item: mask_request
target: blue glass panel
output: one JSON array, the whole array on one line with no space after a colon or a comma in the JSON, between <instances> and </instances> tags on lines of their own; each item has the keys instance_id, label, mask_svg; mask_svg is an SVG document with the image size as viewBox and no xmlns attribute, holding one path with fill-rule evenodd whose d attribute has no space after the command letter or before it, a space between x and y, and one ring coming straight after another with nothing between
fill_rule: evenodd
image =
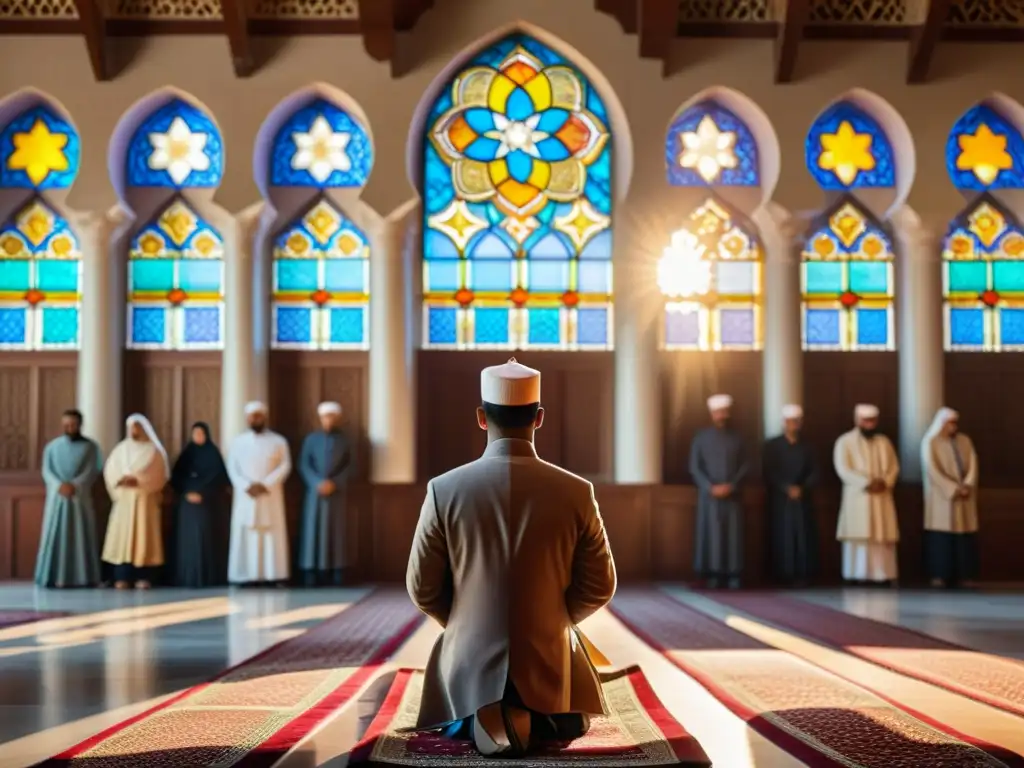
<instances>
[{"instance_id":1,"label":"blue glass panel","mask_svg":"<svg viewBox=\"0 0 1024 768\"><path fill-rule=\"evenodd\" d=\"M0 259L0 291L28 291L31 287L31 262L24 260L14 260Z\"/></svg>"},{"instance_id":2,"label":"blue glass panel","mask_svg":"<svg viewBox=\"0 0 1024 768\"><path fill-rule=\"evenodd\" d=\"M552 232L543 236L530 246L528 256L532 259L545 259L564 260L574 257L574 247L564 238L557 233Z\"/></svg>"},{"instance_id":3,"label":"blue glass panel","mask_svg":"<svg viewBox=\"0 0 1024 768\"><path fill-rule=\"evenodd\" d=\"M841 343L841 334L840 311L836 309L812 309L808 308L805 312L805 344L816 346L834 346L838 347Z\"/></svg>"},{"instance_id":4,"label":"blue glass panel","mask_svg":"<svg viewBox=\"0 0 1024 768\"><path fill-rule=\"evenodd\" d=\"M36 285L42 292L68 292L77 293L79 289L79 273L80 261L73 260L39 259L36 263Z\"/></svg>"},{"instance_id":5,"label":"blue glass panel","mask_svg":"<svg viewBox=\"0 0 1024 768\"><path fill-rule=\"evenodd\" d=\"M364 293L368 291L366 275L366 261L362 259L330 259L325 261L325 289L332 292L350 293Z\"/></svg>"},{"instance_id":6,"label":"blue glass panel","mask_svg":"<svg viewBox=\"0 0 1024 768\"><path fill-rule=\"evenodd\" d=\"M433 308L428 309L428 339L430 344L454 344L458 342L457 329L457 310L453 308Z\"/></svg>"},{"instance_id":7,"label":"blue glass panel","mask_svg":"<svg viewBox=\"0 0 1024 768\"><path fill-rule=\"evenodd\" d=\"M888 280L889 274L888 263L882 262L872 262L852 261L848 263L849 275L849 289L858 295L875 294L888 295L889 289Z\"/></svg>"},{"instance_id":8,"label":"blue glass panel","mask_svg":"<svg viewBox=\"0 0 1024 768\"><path fill-rule=\"evenodd\" d=\"M1024 261L994 261L992 265L993 269L993 286L996 291L1002 293L1024 292Z\"/></svg>"},{"instance_id":9,"label":"blue glass panel","mask_svg":"<svg viewBox=\"0 0 1024 768\"><path fill-rule=\"evenodd\" d=\"M443 261L431 261L426 262L426 284L424 288L426 292L454 292L460 288L460 262L447 260Z\"/></svg>"},{"instance_id":10,"label":"blue glass panel","mask_svg":"<svg viewBox=\"0 0 1024 768\"><path fill-rule=\"evenodd\" d=\"M445 235L428 227L425 229L424 244L424 257L430 260L449 259L459 259L461 255L459 250L453 242Z\"/></svg>"},{"instance_id":11,"label":"blue glass panel","mask_svg":"<svg viewBox=\"0 0 1024 768\"><path fill-rule=\"evenodd\" d=\"M174 260L143 259L129 261L130 279L130 291L169 291L174 288Z\"/></svg>"},{"instance_id":12,"label":"blue glass panel","mask_svg":"<svg viewBox=\"0 0 1024 768\"><path fill-rule=\"evenodd\" d=\"M532 308L528 310L528 343L532 345L554 345L562 343L560 310L556 308Z\"/></svg>"},{"instance_id":13,"label":"blue glass panel","mask_svg":"<svg viewBox=\"0 0 1024 768\"><path fill-rule=\"evenodd\" d=\"M809 295L838 295L843 292L843 273L844 263L838 262L806 261L803 265L805 285L805 293Z\"/></svg>"},{"instance_id":14,"label":"blue glass panel","mask_svg":"<svg viewBox=\"0 0 1024 768\"><path fill-rule=\"evenodd\" d=\"M330 334L330 341L334 344L344 344L348 345L363 344L365 340L365 307L332 307L329 314Z\"/></svg>"},{"instance_id":15,"label":"blue glass panel","mask_svg":"<svg viewBox=\"0 0 1024 768\"><path fill-rule=\"evenodd\" d=\"M972 190L1024 188L1024 138L1014 125L989 104L981 103L972 107L956 121L950 133L946 147L946 167L953 183L958 189ZM987 183L978 177L970 167L957 168L958 161L963 153L962 141L969 146L972 137L976 135L982 126L986 126L995 136L1004 137L1006 144L1005 148L1008 167L998 171L991 183Z\"/></svg>"},{"instance_id":16,"label":"blue glass panel","mask_svg":"<svg viewBox=\"0 0 1024 768\"><path fill-rule=\"evenodd\" d=\"M470 242L466 250L467 257L473 259L496 259L509 260L515 258L515 247L505 240L506 236L499 231L497 232L492 231L484 233L475 240Z\"/></svg>"},{"instance_id":17,"label":"blue glass panel","mask_svg":"<svg viewBox=\"0 0 1024 768\"><path fill-rule=\"evenodd\" d=\"M722 168L718 177L711 181L715 186L754 187L760 185L758 149L752 133L745 123L733 113L713 100L705 100L693 105L680 114L671 124L666 137L665 156L669 183L674 186L691 186L706 187L708 183L694 168L683 168L680 161L683 149L682 134L695 132L704 117L710 117L720 132L729 132L735 134L733 149L737 162L734 168Z\"/></svg>"},{"instance_id":18,"label":"blue glass panel","mask_svg":"<svg viewBox=\"0 0 1024 768\"><path fill-rule=\"evenodd\" d=\"M607 345L609 334L609 323L608 310L604 308L588 308L577 309L577 342L582 345Z\"/></svg>"},{"instance_id":19,"label":"blue glass panel","mask_svg":"<svg viewBox=\"0 0 1024 768\"><path fill-rule=\"evenodd\" d=\"M611 260L613 251L613 241L612 232L606 229L591 238L580 252L579 257L582 260Z\"/></svg>"},{"instance_id":20,"label":"blue glass panel","mask_svg":"<svg viewBox=\"0 0 1024 768\"><path fill-rule=\"evenodd\" d=\"M888 324L888 311L884 309L857 309L856 313L857 321L857 344L863 346L883 346L887 344L889 331Z\"/></svg>"},{"instance_id":21,"label":"blue glass panel","mask_svg":"<svg viewBox=\"0 0 1024 768\"><path fill-rule=\"evenodd\" d=\"M41 338L43 346L56 345L73 345L78 341L79 311L76 307L44 307L41 312L42 320L42 331Z\"/></svg>"},{"instance_id":22,"label":"blue glass panel","mask_svg":"<svg viewBox=\"0 0 1024 768\"><path fill-rule=\"evenodd\" d=\"M138 127L130 140L126 160L126 179L129 186L186 188L217 187L223 177L224 155L221 134L211 119L199 109L179 98L172 98L149 115ZM167 133L173 123L181 119L192 134L200 134L206 137L202 152L206 157L206 168L183 166L182 174L176 178L172 176L177 166L171 163L170 170L151 168L150 157L159 152L154 144L153 138Z\"/></svg>"},{"instance_id":23,"label":"blue glass panel","mask_svg":"<svg viewBox=\"0 0 1024 768\"><path fill-rule=\"evenodd\" d=\"M546 261L531 261L528 265L528 284L531 292L566 292L569 288L570 266L569 261L544 260Z\"/></svg>"},{"instance_id":24,"label":"blue glass panel","mask_svg":"<svg viewBox=\"0 0 1024 768\"><path fill-rule=\"evenodd\" d=\"M715 263L715 268L717 287L719 294L751 296L755 294L754 276L755 265L749 262L728 262L720 261Z\"/></svg>"},{"instance_id":25,"label":"blue glass panel","mask_svg":"<svg viewBox=\"0 0 1024 768\"><path fill-rule=\"evenodd\" d=\"M180 260L179 265L179 287L187 292L199 292L220 294L222 290L222 273L223 263L219 260Z\"/></svg>"},{"instance_id":26,"label":"blue glass panel","mask_svg":"<svg viewBox=\"0 0 1024 768\"><path fill-rule=\"evenodd\" d=\"M319 288L318 260L283 259L275 261L274 265L276 276L276 291L306 291L313 292Z\"/></svg>"},{"instance_id":27,"label":"blue glass panel","mask_svg":"<svg viewBox=\"0 0 1024 768\"><path fill-rule=\"evenodd\" d=\"M1000 310L1000 340L1002 345L1024 345L1024 310L1004 308Z\"/></svg>"},{"instance_id":28,"label":"blue glass panel","mask_svg":"<svg viewBox=\"0 0 1024 768\"><path fill-rule=\"evenodd\" d=\"M950 341L952 346L981 346L985 343L984 322L984 313L983 309L951 308L949 312L950 332Z\"/></svg>"},{"instance_id":29,"label":"blue glass panel","mask_svg":"<svg viewBox=\"0 0 1024 768\"><path fill-rule=\"evenodd\" d=\"M890 188L895 186L895 174L894 153L890 141L876 120L851 101L839 101L828 108L813 122L805 142L805 158L806 166L817 183L825 190L842 190L856 188ZM870 153L874 160L874 168L858 171L849 185L841 180L832 169L823 168L819 160L825 150L821 137L835 134L843 123L848 123L856 133L871 136Z\"/></svg>"},{"instance_id":30,"label":"blue glass panel","mask_svg":"<svg viewBox=\"0 0 1024 768\"><path fill-rule=\"evenodd\" d=\"M317 98L297 109L281 126L273 139L270 157L270 183L274 186L294 186L327 188L360 187L365 185L373 165L373 153L370 139L362 125L341 108L323 98ZM314 124L327 124L335 135L345 135L348 139L334 139L341 147L338 157L339 162L320 168L312 163L312 151L301 153L298 142L311 143L307 136ZM348 157L348 168L343 161L341 157Z\"/></svg>"},{"instance_id":31,"label":"blue glass panel","mask_svg":"<svg viewBox=\"0 0 1024 768\"><path fill-rule=\"evenodd\" d=\"M22 308L0 308L0 344L11 345L20 345L26 343L26 310Z\"/></svg>"},{"instance_id":32,"label":"blue glass panel","mask_svg":"<svg viewBox=\"0 0 1024 768\"><path fill-rule=\"evenodd\" d=\"M700 318L697 312L665 311L665 341L667 346L698 346L700 339Z\"/></svg>"},{"instance_id":33,"label":"blue glass panel","mask_svg":"<svg viewBox=\"0 0 1024 768\"><path fill-rule=\"evenodd\" d=\"M719 314L720 320L720 339L722 344L728 346L753 346L755 342L755 325L754 311L750 309L722 309Z\"/></svg>"},{"instance_id":34,"label":"blue glass panel","mask_svg":"<svg viewBox=\"0 0 1024 768\"><path fill-rule=\"evenodd\" d=\"M988 264L981 261L950 261L946 263L948 282L948 289L952 292L968 292L981 293L987 289L988 273Z\"/></svg>"},{"instance_id":35,"label":"blue glass panel","mask_svg":"<svg viewBox=\"0 0 1024 768\"><path fill-rule=\"evenodd\" d=\"M577 278L577 290L581 293L588 293L607 294L611 292L612 262L586 262L580 261L578 265Z\"/></svg>"},{"instance_id":36,"label":"blue glass panel","mask_svg":"<svg viewBox=\"0 0 1024 768\"><path fill-rule=\"evenodd\" d=\"M78 132L71 123L59 115L46 104L38 104L17 115L0 132L0 188L66 189L71 186L79 170L81 154L81 146ZM22 143L21 136L34 135L44 137L48 134L55 138L49 139L58 150L62 161L56 158L49 168L35 170L29 175L27 165L16 153L16 143Z\"/></svg>"},{"instance_id":37,"label":"blue glass panel","mask_svg":"<svg viewBox=\"0 0 1024 768\"><path fill-rule=\"evenodd\" d=\"M131 307L131 341L136 344L163 344L166 340L166 309L161 307Z\"/></svg>"},{"instance_id":38,"label":"blue glass panel","mask_svg":"<svg viewBox=\"0 0 1024 768\"><path fill-rule=\"evenodd\" d=\"M214 344L220 342L220 307L185 307L184 312L184 344Z\"/></svg>"},{"instance_id":39,"label":"blue glass panel","mask_svg":"<svg viewBox=\"0 0 1024 768\"><path fill-rule=\"evenodd\" d=\"M478 344L507 344L509 340L509 310L505 308L476 308L473 313L474 327L474 341Z\"/></svg>"},{"instance_id":40,"label":"blue glass panel","mask_svg":"<svg viewBox=\"0 0 1024 768\"><path fill-rule=\"evenodd\" d=\"M511 260L483 260L473 262L470 268L470 288L475 291L509 291L514 287L513 264Z\"/></svg>"},{"instance_id":41,"label":"blue glass panel","mask_svg":"<svg viewBox=\"0 0 1024 768\"><path fill-rule=\"evenodd\" d=\"M275 310L275 342L282 344L309 344L312 339L312 309L299 307L285 307L277 306Z\"/></svg>"}]
</instances>

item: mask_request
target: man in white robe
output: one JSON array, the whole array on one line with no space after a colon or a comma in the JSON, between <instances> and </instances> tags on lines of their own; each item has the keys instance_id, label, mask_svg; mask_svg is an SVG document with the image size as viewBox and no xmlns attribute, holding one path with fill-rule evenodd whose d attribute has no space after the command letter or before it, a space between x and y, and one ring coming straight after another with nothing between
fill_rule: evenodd
<instances>
[{"instance_id":1,"label":"man in white robe","mask_svg":"<svg viewBox=\"0 0 1024 768\"><path fill-rule=\"evenodd\" d=\"M290 577L289 544L285 511L284 484L292 469L290 450L285 438L267 428L267 408L263 403L253 402L244 407L249 430L233 440L228 451L227 470L233 489L233 497L228 568L228 579L231 584L285 583Z\"/></svg>"},{"instance_id":2,"label":"man in white robe","mask_svg":"<svg viewBox=\"0 0 1024 768\"><path fill-rule=\"evenodd\" d=\"M896 550L899 534L893 491L899 475L898 458L891 441L878 431L879 410L875 405L862 404L856 406L854 417L856 427L837 439L834 449L834 466L843 486L837 533L837 539L842 542L842 574L845 581L888 583L896 580L898 575Z\"/></svg>"}]
</instances>

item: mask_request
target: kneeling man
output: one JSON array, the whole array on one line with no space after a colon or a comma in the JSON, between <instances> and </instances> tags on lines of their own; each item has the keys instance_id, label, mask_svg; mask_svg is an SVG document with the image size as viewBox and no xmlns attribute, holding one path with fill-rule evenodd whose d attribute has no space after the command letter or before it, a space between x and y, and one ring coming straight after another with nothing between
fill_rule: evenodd
<instances>
[{"instance_id":1,"label":"kneeling man","mask_svg":"<svg viewBox=\"0 0 1024 768\"><path fill-rule=\"evenodd\" d=\"M431 653L424 684L418 727L442 727L450 738L472 738L481 754L510 756L522 753L541 740L578 738L589 729L589 715L606 712L599 677L578 624L610 601L616 588L615 567L591 483L538 458L532 438L545 417L540 404L540 373L511 360L506 364L485 369L481 375L482 406L477 409L478 425L487 432L488 444L481 458L430 481L410 554L406 586L415 604L444 628Z\"/></svg>"}]
</instances>

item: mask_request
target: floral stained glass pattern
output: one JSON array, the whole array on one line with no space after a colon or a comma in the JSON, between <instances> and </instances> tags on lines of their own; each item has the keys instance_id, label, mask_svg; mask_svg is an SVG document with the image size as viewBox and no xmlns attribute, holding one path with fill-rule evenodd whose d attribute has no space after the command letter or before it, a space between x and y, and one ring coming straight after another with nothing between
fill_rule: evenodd
<instances>
[{"instance_id":1,"label":"floral stained glass pattern","mask_svg":"<svg viewBox=\"0 0 1024 768\"><path fill-rule=\"evenodd\" d=\"M180 198L176 198L149 224L136 234L131 243L128 266L128 322L127 347L139 349L169 349L176 350L221 349L223 345L223 317L224 245L220 234Z\"/></svg>"},{"instance_id":2,"label":"floral stained glass pattern","mask_svg":"<svg viewBox=\"0 0 1024 768\"><path fill-rule=\"evenodd\" d=\"M38 350L45 349L77 349L79 345L79 321L81 292L81 255L77 239L66 221L39 198L30 201L0 228L0 349Z\"/></svg>"},{"instance_id":3,"label":"floral stained glass pattern","mask_svg":"<svg viewBox=\"0 0 1024 768\"><path fill-rule=\"evenodd\" d=\"M845 199L811 235L804 250L802 268L803 316L803 348L808 350L874 351L895 349L893 318L894 274L891 242L887 234L850 199Z\"/></svg>"},{"instance_id":4,"label":"floral stained glass pattern","mask_svg":"<svg viewBox=\"0 0 1024 768\"><path fill-rule=\"evenodd\" d=\"M750 130L737 116L714 101L708 100L689 107L674 120L668 131L666 141L666 163L669 183L674 186L729 186L756 187L760 184L758 152L756 142Z\"/></svg>"},{"instance_id":5,"label":"floral stained glass pattern","mask_svg":"<svg viewBox=\"0 0 1024 768\"><path fill-rule=\"evenodd\" d=\"M369 246L366 236L341 214L326 198L321 198L299 220L289 226L276 238L273 253L273 318L272 347L279 348L316 349L367 349L369 345L368 323L369 279Z\"/></svg>"},{"instance_id":6,"label":"floral stained glass pattern","mask_svg":"<svg viewBox=\"0 0 1024 768\"><path fill-rule=\"evenodd\" d=\"M316 99L310 103L296 110L279 129L273 141L271 153L271 184L275 186L328 188L361 187L367 183L373 162L372 145L364 128L345 111L323 99Z\"/></svg>"},{"instance_id":7,"label":"floral stained glass pattern","mask_svg":"<svg viewBox=\"0 0 1024 768\"><path fill-rule=\"evenodd\" d=\"M694 255L702 262L695 267L702 271L699 281L708 286L706 291L690 300L667 302L665 313L664 344L667 349L694 350L758 350L762 345L761 306L763 253L760 245L725 205L710 198L691 214L686 228ZM687 279L698 277L692 274Z\"/></svg>"},{"instance_id":8,"label":"floral stained glass pattern","mask_svg":"<svg viewBox=\"0 0 1024 768\"><path fill-rule=\"evenodd\" d=\"M612 345L611 141L605 105L584 76L560 56L528 36L517 34L504 39L477 56L456 76L431 109L424 149L424 345L436 348L490 348L609 349Z\"/></svg>"},{"instance_id":9,"label":"floral stained glass pattern","mask_svg":"<svg viewBox=\"0 0 1024 768\"><path fill-rule=\"evenodd\" d=\"M946 159L947 169L954 184L959 189L980 191L988 189L1024 188L1024 136L1011 122L989 105L982 103L973 107L960 117L953 127L946 146Z\"/></svg>"},{"instance_id":10,"label":"floral stained glass pattern","mask_svg":"<svg viewBox=\"0 0 1024 768\"><path fill-rule=\"evenodd\" d=\"M41 190L70 188L79 170L81 148L78 133L70 123L46 105L38 105L19 114L0 131L0 188L25 188Z\"/></svg>"},{"instance_id":11,"label":"floral stained glass pattern","mask_svg":"<svg viewBox=\"0 0 1024 768\"><path fill-rule=\"evenodd\" d=\"M890 188L895 186L896 180L893 148L890 141L876 120L852 102L841 101L826 109L814 122L806 138L805 147L806 165L818 185L825 190L845 190L857 188Z\"/></svg>"},{"instance_id":12,"label":"floral stained glass pattern","mask_svg":"<svg viewBox=\"0 0 1024 768\"><path fill-rule=\"evenodd\" d=\"M945 240L944 255L945 342L947 351L1024 351L1024 232L1016 220L996 205L994 200L984 195L952 224Z\"/></svg>"},{"instance_id":13,"label":"floral stained glass pattern","mask_svg":"<svg viewBox=\"0 0 1024 768\"><path fill-rule=\"evenodd\" d=\"M224 152L221 134L210 118L199 109L181 99L174 98L150 114L135 131L130 141L127 156L127 184L140 187L207 188L218 186L223 175L224 163Z\"/></svg>"}]
</instances>

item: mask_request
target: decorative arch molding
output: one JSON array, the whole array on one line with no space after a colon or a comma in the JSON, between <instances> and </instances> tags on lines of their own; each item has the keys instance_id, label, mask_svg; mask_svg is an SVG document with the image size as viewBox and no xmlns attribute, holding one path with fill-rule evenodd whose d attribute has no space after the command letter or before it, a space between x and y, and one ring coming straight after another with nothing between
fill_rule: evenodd
<instances>
[{"instance_id":1,"label":"decorative arch molding","mask_svg":"<svg viewBox=\"0 0 1024 768\"><path fill-rule=\"evenodd\" d=\"M994 94L969 108L953 125L946 146L946 166L952 182L960 190L966 193L1004 189L1024 189L1024 106L1001 94Z\"/></svg>"}]
</instances>

